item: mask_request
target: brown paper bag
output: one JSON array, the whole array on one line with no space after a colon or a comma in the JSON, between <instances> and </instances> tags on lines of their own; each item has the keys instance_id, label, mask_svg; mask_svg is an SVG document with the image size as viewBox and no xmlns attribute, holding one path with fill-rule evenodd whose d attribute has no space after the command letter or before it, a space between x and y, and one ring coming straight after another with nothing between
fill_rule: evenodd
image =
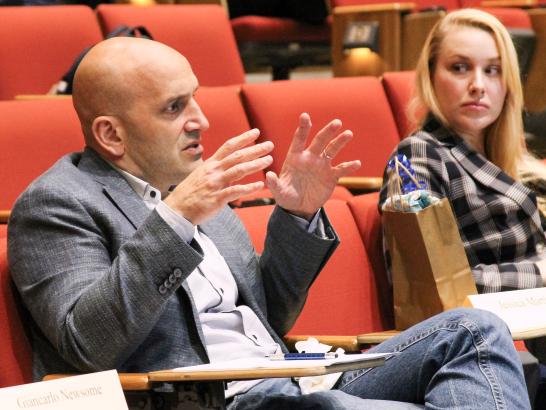
<instances>
[{"instance_id":1,"label":"brown paper bag","mask_svg":"<svg viewBox=\"0 0 546 410\"><path fill-rule=\"evenodd\" d=\"M395 324L397 330L403 330L442 311L462 306L467 295L477 293L476 287L449 201L444 198L438 203L416 212L391 211L383 210L383 223L385 235L391 259L391 268L393 284Z\"/></svg>"}]
</instances>

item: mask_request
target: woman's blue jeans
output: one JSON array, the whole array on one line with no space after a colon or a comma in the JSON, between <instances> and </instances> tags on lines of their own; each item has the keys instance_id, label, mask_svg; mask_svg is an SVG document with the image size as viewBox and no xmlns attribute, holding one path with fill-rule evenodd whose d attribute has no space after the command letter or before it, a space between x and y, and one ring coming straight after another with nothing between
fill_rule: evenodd
<instances>
[{"instance_id":1,"label":"woman's blue jeans","mask_svg":"<svg viewBox=\"0 0 546 410\"><path fill-rule=\"evenodd\" d=\"M228 410L269 409L403 409L417 408L438 409L497 409L518 410L530 408L522 367L506 325L496 315L476 309L455 309L430 318L370 350L370 352L400 352L387 360L384 366L347 372L343 374L333 390L305 395L301 395L298 385L289 379L269 379L255 386L247 392L235 397Z\"/></svg>"}]
</instances>

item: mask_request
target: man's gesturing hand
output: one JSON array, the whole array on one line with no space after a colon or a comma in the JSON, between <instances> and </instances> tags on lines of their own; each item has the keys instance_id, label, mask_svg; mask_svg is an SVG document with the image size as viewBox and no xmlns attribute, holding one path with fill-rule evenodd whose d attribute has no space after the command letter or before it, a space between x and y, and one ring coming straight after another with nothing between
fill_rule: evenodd
<instances>
[{"instance_id":1,"label":"man's gesturing hand","mask_svg":"<svg viewBox=\"0 0 546 410\"><path fill-rule=\"evenodd\" d=\"M315 135L310 144L306 147L311 125L311 120L308 114L302 113L299 119L299 124L279 176L271 171L266 174L267 183L278 205L290 212L309 220L326 201L330 197L339 178L347 175L360 168L360 161L356 160L342 163L332 167L332 161L352 137L352 132L348 130L340 132L342 124L340 120L333 120Z\"/></svg>"},{"instance_id":2,"label":"man's gesturing hand","mask_svg":"<svg viewBox=\"0 0 546 410\"><path fill-rule=\"evenodd\" d=\"M264 185L262 181L246 184L232 184L245 176L264 169L272 163L272 158L269 154L273 148L273 143L269 141L254 145L248 146L258 138L259 132L256 128L227 141L216 151L214 155L205 161L177 186L175 190L165 199L165 203L195 225L199 224L211 217L229 202L262 189Z\"/></svg>"}]
</instances>

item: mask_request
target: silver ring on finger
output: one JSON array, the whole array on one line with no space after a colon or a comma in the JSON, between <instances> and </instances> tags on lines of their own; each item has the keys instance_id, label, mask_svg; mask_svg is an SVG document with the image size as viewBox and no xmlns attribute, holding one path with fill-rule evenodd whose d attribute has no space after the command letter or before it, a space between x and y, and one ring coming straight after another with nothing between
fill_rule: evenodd
<instances>
[{"instance_id":1,"label":"silver ring on finger","mask_svg":"<svg viewBox=\"0 0 546 410\"><path fill-rule=\"evenodd\" d=\"M330 160L334 159L333 158L333 156L329 155L326 151L325 149L322 153L322 156L327 159Z\"/></svg>"}]
</instances>

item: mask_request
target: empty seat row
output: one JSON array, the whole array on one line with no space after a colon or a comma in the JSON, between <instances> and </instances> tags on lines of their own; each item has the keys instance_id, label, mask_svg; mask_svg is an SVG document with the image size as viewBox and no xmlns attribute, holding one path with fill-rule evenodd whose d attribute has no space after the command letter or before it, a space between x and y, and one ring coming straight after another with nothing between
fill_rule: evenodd
<instances>
[{"instance_id":1,"label":"empty seat row","mask_svg":"<svg viewBox=\"0 0 546 410\"><path fill-rule=\"evenodd\" d=\"M275 143L272 170L279 172L297 123L298 117L303 110L310 113L314 126L313 131L317 131L333 118L341 119L345 127L353 131L354 137L349 147L335 159L340 161L358 158L362 161L362 167L355 175L365 177L374 177L380 180L386 160L400 139L394 115L380 80L374 77L354 77L327 79L290 81L217 87L201 87L195 95L210 123L210 127L202 136L207 158L227 139L255 127L261 130L259 141L270 140ZM10 209L17 197L29 183L48 168L65 153L82 150L84 144L82 132L71 99L63 98L20 101L0 101L0 142L3 148L0 152L0 179L4 182L3 193L0 197L0 210ZM264 174L260 173L247 177L245 181L264 179ZM348 192L343 190L337 197L348 197ZM408 86L405 76L400 82L400 86ZM405 73L410 79L413 73ZM404 112L403 108L393 112ZM399 104L407 104L402 99Z\"/></svg>"},{"instance_id":2,"label":"empty seat row","mask_svg":"<svg viewBox=\"0 0 546 410\"><path fill-rule=\"evenodd\" d=\"M148 29L154 38L178 50L191 61L202 85L215 86L244 83L244 71L235 40L226 14L222 7L215 5L165 5L148 8L106 4L98 6L96 13L88 6L74 5L50 6L0 7L0 62L2 69L0 76L0 100L12 99L18 94L45 94L60 80L83 50L102 40L107 34L120 25L136 26L143 25Z\"/></svg>"},{"instance_id":3,"label":"empty seat row","mask_svg":"<svg viewBox=\"0 0 546 410\"><path fill-rule=\"evenodd\" d=\"M81 52L101 40L106 35L120 25L138 26L142 25L149 29L154 38L177 49L191 61L202 85L211 86L242 84L245 78L236 40L243 49L243 44L254 43L259 45L255 50L261 53L277 37L281 43L291 44L295 41L307 43L325 42L329 48L330 26L320 34L308 34L320 28L308 26L287 31L278 18L271 28L267 28L266 17L260 18L261 23L251 23L254 16L245 16L229 21L225 10L220 5L161 5L150 7L137 7L129 5L100 4L96 12L85 6L15 7L0 7L0 19L3 23L0 27L0 60L2 67L0 78L0 99L11 99L20 94L44 94L61 78ZM379 54L385 71L395 71L401 68L412 69L430 25L441 16L441 12L427 13L425 19L404 17L404 34L397 39L390 24L398 20L383 20L379 12L365 9L361 12L354 5L373 4L381 1L349 0L331 1L334 10L347 10L347 14L334 12L334 18L339 17L342 31L344 21L367 19L367 12L372 20L382 21ZM495 8L487 9L501 19L508 27L528 29L535 25L536 15L531 20L524 10ZM339 41L333 38L334 71L341 75L358 74L358 67L352 67L353 63L339 50ZM543 69L542 49L546 39L541 30L535 29L538 34L536 49L539 55L529 63L531 68L530 79L535 85L538 71ZM451 2L436 1L428 3L409 3L407 11L416 10L433 5L451 9ZM534 107L541 103L533 100L542 98L529 90L525 95ZM384 49L401 48L399 53L388 52ZM246 19L244 26L238 23L239 19ZM391 12L402 13L393 6ZM392 63L389 56L398 62ZM325 32L329 38L322 38Z\"/></svg>"},{"instance_id":4,"label":"empty seat row","mask_svg":"<svg viewBox=\"0 0 546 410\"><path fill-rule=\"evenodd\" d=\"M415 12L435 5L452 10L457 2L450 0L427 0L401 4L361 0L337 0L331 2L333 7L332 26L318 27L283 19L251 16L245 16L229 21L226 12L221 6L212 4L174 5L161 5L146 7L116 4L101 4L95 12L86 6L0 7L0 39L0 60L2 67L0 78L0 100L13 98L22 94L45 94L60 79L81 52L99 41L119 25L142 25L148 28L153 37L177 49L191 61L202 85L211 86L242 84L245 80L243 67L237 45L242 50L253 50L251 58L258 58L279 40L282 47L268 57L271 65L280 64L297 65L296 59L303 58L303 63L309 63L321 52L312 45L323 44L328 59L331 43L334 74L339 76L354 75L379 75L384 72L413 69L429 29L443 15L443 11ZM520 44L522 65L529 72L525 86L525 100L528 110L539 111L546 107L546 89L542 79L546 66L546 10L540 9L488 8L508 27L520 31L525 28L526 45ZM348 24L353 21L375 21L380 23L379 49L376 58L362 61L343 49L343 40ZM462 2L461 6L477 6L476 0ZM294 43L311 45L307 53L304 47L293 47ZM537 38L527 39L529 33ZM534 53L531 45L535 39ZM285 56L288 61L280 62ZM271 28L266 21L272 22Z\"/></svg>"}]
</instances>

